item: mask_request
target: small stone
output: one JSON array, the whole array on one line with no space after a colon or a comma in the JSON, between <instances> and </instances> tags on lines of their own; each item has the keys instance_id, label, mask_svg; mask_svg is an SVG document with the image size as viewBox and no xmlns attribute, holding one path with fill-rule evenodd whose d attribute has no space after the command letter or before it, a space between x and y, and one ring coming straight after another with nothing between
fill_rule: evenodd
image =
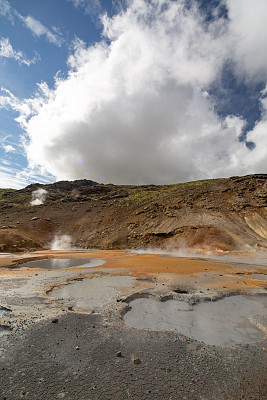
<instances>
[{"instance_id":1,"label":"small stone","mask_svg":"<svg viewBox=\"0 0 267 400\"><path fill-rule=\"evenodd\" d=\"M52 321L52 323L58 323L58 319L56 318L55 317Z\"/></svg>"},{"instance_id":2,"label":"small stone","mask_svg":"<svg viewBox=\"0 0 267 400\"><path fill-rule=\"evenodd\" d=\"M193 351L197 351L198 349L198 345L191 343L187 346L187 348L188 350Z\"/></svg>"},{"instance_id":3,"label":"small stone","mask_svg":"<svg viewBox=\"0 0 267 400\"><path fill-rule=\"evenodd\" d=\"M77 347L74 349L79 350L79 346L75 346Z\"/></svg>"},{"instance_id":4,"label":"small stone","mask_svg":"<svg viewBox=\"0 0 267 400\"><path fill-rule=\"evenodd\" d=\"M137 357L134 355L132 355L131 359L134 364L140 364L141 362L141 360Z\"/></svg>"},{"instance_id":5,"label":"small stone","mask_svg":"<svg viewBox=\"0 0 267 400\"><path fill-rule=\"evenodd\" d=\"M118 351L116 355L116 357L122 357L122 355L121 351Z\"/></svg>"},{"instance_id":6,"label":"small stone","mask_svg":"<svg viewBox=\"0 0 267 400\"><path fill-rule=\"evenodd\" d=\"M57 396L57 398L61 399L65 398L65 394L63 391L61 394L60 392Z\"/></svg>"}]
</instances>

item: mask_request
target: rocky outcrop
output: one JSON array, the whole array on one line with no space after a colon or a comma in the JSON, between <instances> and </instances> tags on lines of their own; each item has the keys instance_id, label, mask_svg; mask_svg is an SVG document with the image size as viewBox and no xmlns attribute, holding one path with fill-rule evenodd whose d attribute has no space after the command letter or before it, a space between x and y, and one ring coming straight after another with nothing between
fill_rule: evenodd
<instances>
[{"instance_id":1,"label":"rocky outcrop","mask_svg":"<svg viewBox=\"0 0 267 400\"><path fill-rule=\"evenodd\" d=\"M84 180L70 182L64 181L48 185L31 185L21 190L2 190L0 205L0 226L5 227L14 226L13 233L15 235L19 225L20 234L31 235L43 246L47 246L55 234L70 234L75 246L86 248L126 248L157 247L174 249L185 247L206 251L265 251L267 247L267 174L257 174L240 177L233 177L226 179L216 179L169 185L118 186L110 184L106 185ZM30 206L31 192L41 187L47 191L47 197L44 205Z\"/></svg>"}]
</instances>

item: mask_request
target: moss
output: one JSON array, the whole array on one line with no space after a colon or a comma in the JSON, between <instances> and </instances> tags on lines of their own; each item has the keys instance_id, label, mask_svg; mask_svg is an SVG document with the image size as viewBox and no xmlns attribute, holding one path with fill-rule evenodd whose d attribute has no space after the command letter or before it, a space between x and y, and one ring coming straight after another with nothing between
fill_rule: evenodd
<instances>
[{"instance_id":1,"label":"moss","mask_svg":"<svg viewBox=\"0 0 267 400\"><path fill-rule=\"evenodd\" d=\"M153 190L145 190L141 188L135 188L128 190L129 197L125 198L119 200L119 204L124 205L122 206L141 203L147 202L146 201L155 199L156 200L161 192L161 190L157 190L151 189Z\"/></svg>"}]
</instances>

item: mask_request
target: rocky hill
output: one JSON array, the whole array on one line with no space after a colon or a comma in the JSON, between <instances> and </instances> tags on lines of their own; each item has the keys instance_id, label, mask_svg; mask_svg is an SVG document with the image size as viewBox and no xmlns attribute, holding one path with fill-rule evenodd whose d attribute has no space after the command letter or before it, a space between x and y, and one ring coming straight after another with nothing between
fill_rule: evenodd
<instances>
[{"instance_id":1,"label":"rocky hill","mask_svg":"<svg viewBox=\"0 0 267 400\"><path fill-rule=\"evenodd\" d=\"M70 234L73 245L82 248L143 248L152 247L174 249L189 247L197 250L221 252L267 250L267 174L259 174L240 177L233 177L226 179L215 179L168 185L151 185L139 186L100 184L89 180L63 181L48 185L34 184L20 190L0 189L0 251L22 251L30 249L47 248L56 235ZM33 194L39 189L43 189L44 204L31 205Z\"/></svg>"}]
</instances>

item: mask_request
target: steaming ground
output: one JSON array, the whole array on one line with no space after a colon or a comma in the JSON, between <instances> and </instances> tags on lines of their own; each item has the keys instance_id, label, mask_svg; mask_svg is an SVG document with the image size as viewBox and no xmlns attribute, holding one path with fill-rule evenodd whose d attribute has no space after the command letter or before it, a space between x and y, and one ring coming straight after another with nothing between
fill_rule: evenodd
<instances>
[{"instance_id":1,"label":"steaming ground","mask_svg":"<svg viewBox=\"0 0 267 400\"><path fill-rule=\"evenodd\" d=\"M45 201L48 194L48 192L44 189L40 188L32 192L32 199L30 203L31 206L34 206L44 204Z\"/></svg>"},{"instance_id":2,"label":"steaming ground","mask_svg":"<svg viewBox=\"0 0 267 400\"><path fill-rule=\"evenodd\" d=\"M267 365L266 342L267 323L264 315L252 315L253 326L263 332L263 338L246 345L241 344L228 348L209 345L179 332L155 332L129 327L124 324L123 317L134 299L152 299L157 302L175 299L197 308L198 303L209 303L211 307L220 298L236 295L249 296L257 295L266 297L266 284L267 268L263 255L267 248L266 174L173 185L136 187L130 186L101 185L91 181L59 182L43 187L49 192L44 204L29 207L36 184L18 191L3 190L0 205L1 233L0 278L0 311L11 310L8 314L1 313L0 327L0 384L2 397L9 400L28 399L57 399L78 400L101 399L135 399L241 400L266 400ZM37 261L45 258L70 259L76 258L101 260L106 263L89 269L83 266L72 268L44 269ZM19 268L20 263L33 260L37 263L34 268ZM123 247L145 249L137 253L118 250ZM91 296L90 284L96 290L93 282L98 282L97 296ZM85 302L80 284L89 297ZM114 250L93 250L93 248L105 248ZM45 247L62 250L44 250Z\"/></svg>"},{"instance_id":3,"label":"steaming ground","mask_svg":"<svg viewBox=\"0 0 267 400\"><path fill-rule=\"evenodd\" d=\"M222 254L210 251L203 251L203 249L198 250L197 248L185 248L174 250L161 249L153 248L140 249L129 251L137 254L147 254L166 255L172 257L187 257L202 258L210 260L215 260L223 262L238 263L242 263L256 265L267 265L266 252L261 251L257 251L251 247L247 246L247 251L250 256L246 256L245 254L239 255L234 255Z\"/></svg>"},{"instance_id":4,"label":"steaming ground","mask_svg":"<svg viewBox=\"0 0 267 400\"><path fill-rule=\"evenodd\" d=\"M266 400L267 337L255 343L227 348L209 345L176 332L157 332L127 327L121 319L133 298L151 297L157 300L173 298L189 302L213 300L236 293L266 295L266 282L257 277L267 273L266 266L225 261L199 259L191 257L171 257L161 254L145 254L121 251L92 250L88 251L48 251L29 252L22 255L4 254L0 255L0 305L13 311L1 318L0 324L13 328L11 332L0 337L0 356L1 370L0 379L1 395L9 400L16 400L20 398L44 400L62 398L69 400L96 399L183 399L194 400L257 399ZM106 262L102 267L46 270L40 268L18 269L18 263L52 257L61 258L97 258ZM82 305L73 298L56 297L57 289L86 283L87 278L92 285L97 280L104 304L96 304L97 296ZM267 328L267 319L258 317L254 321L262 332ZM251 277L252 272L258 274L256 278ZM100 286L102 277L104 285Z\"/></svg>"},{"instance_id":5,"label":"steaming ground","mask_svg":"<svg viewBox=\"0 0 267 400\"><path fill-rule=\"evenodd\" d=\"M74 249L73 245L72 244L72 240L70 236L68 235L55 235L49 247L50 247L51 250L69 250Z\"/></svg>"}]
</instances>

